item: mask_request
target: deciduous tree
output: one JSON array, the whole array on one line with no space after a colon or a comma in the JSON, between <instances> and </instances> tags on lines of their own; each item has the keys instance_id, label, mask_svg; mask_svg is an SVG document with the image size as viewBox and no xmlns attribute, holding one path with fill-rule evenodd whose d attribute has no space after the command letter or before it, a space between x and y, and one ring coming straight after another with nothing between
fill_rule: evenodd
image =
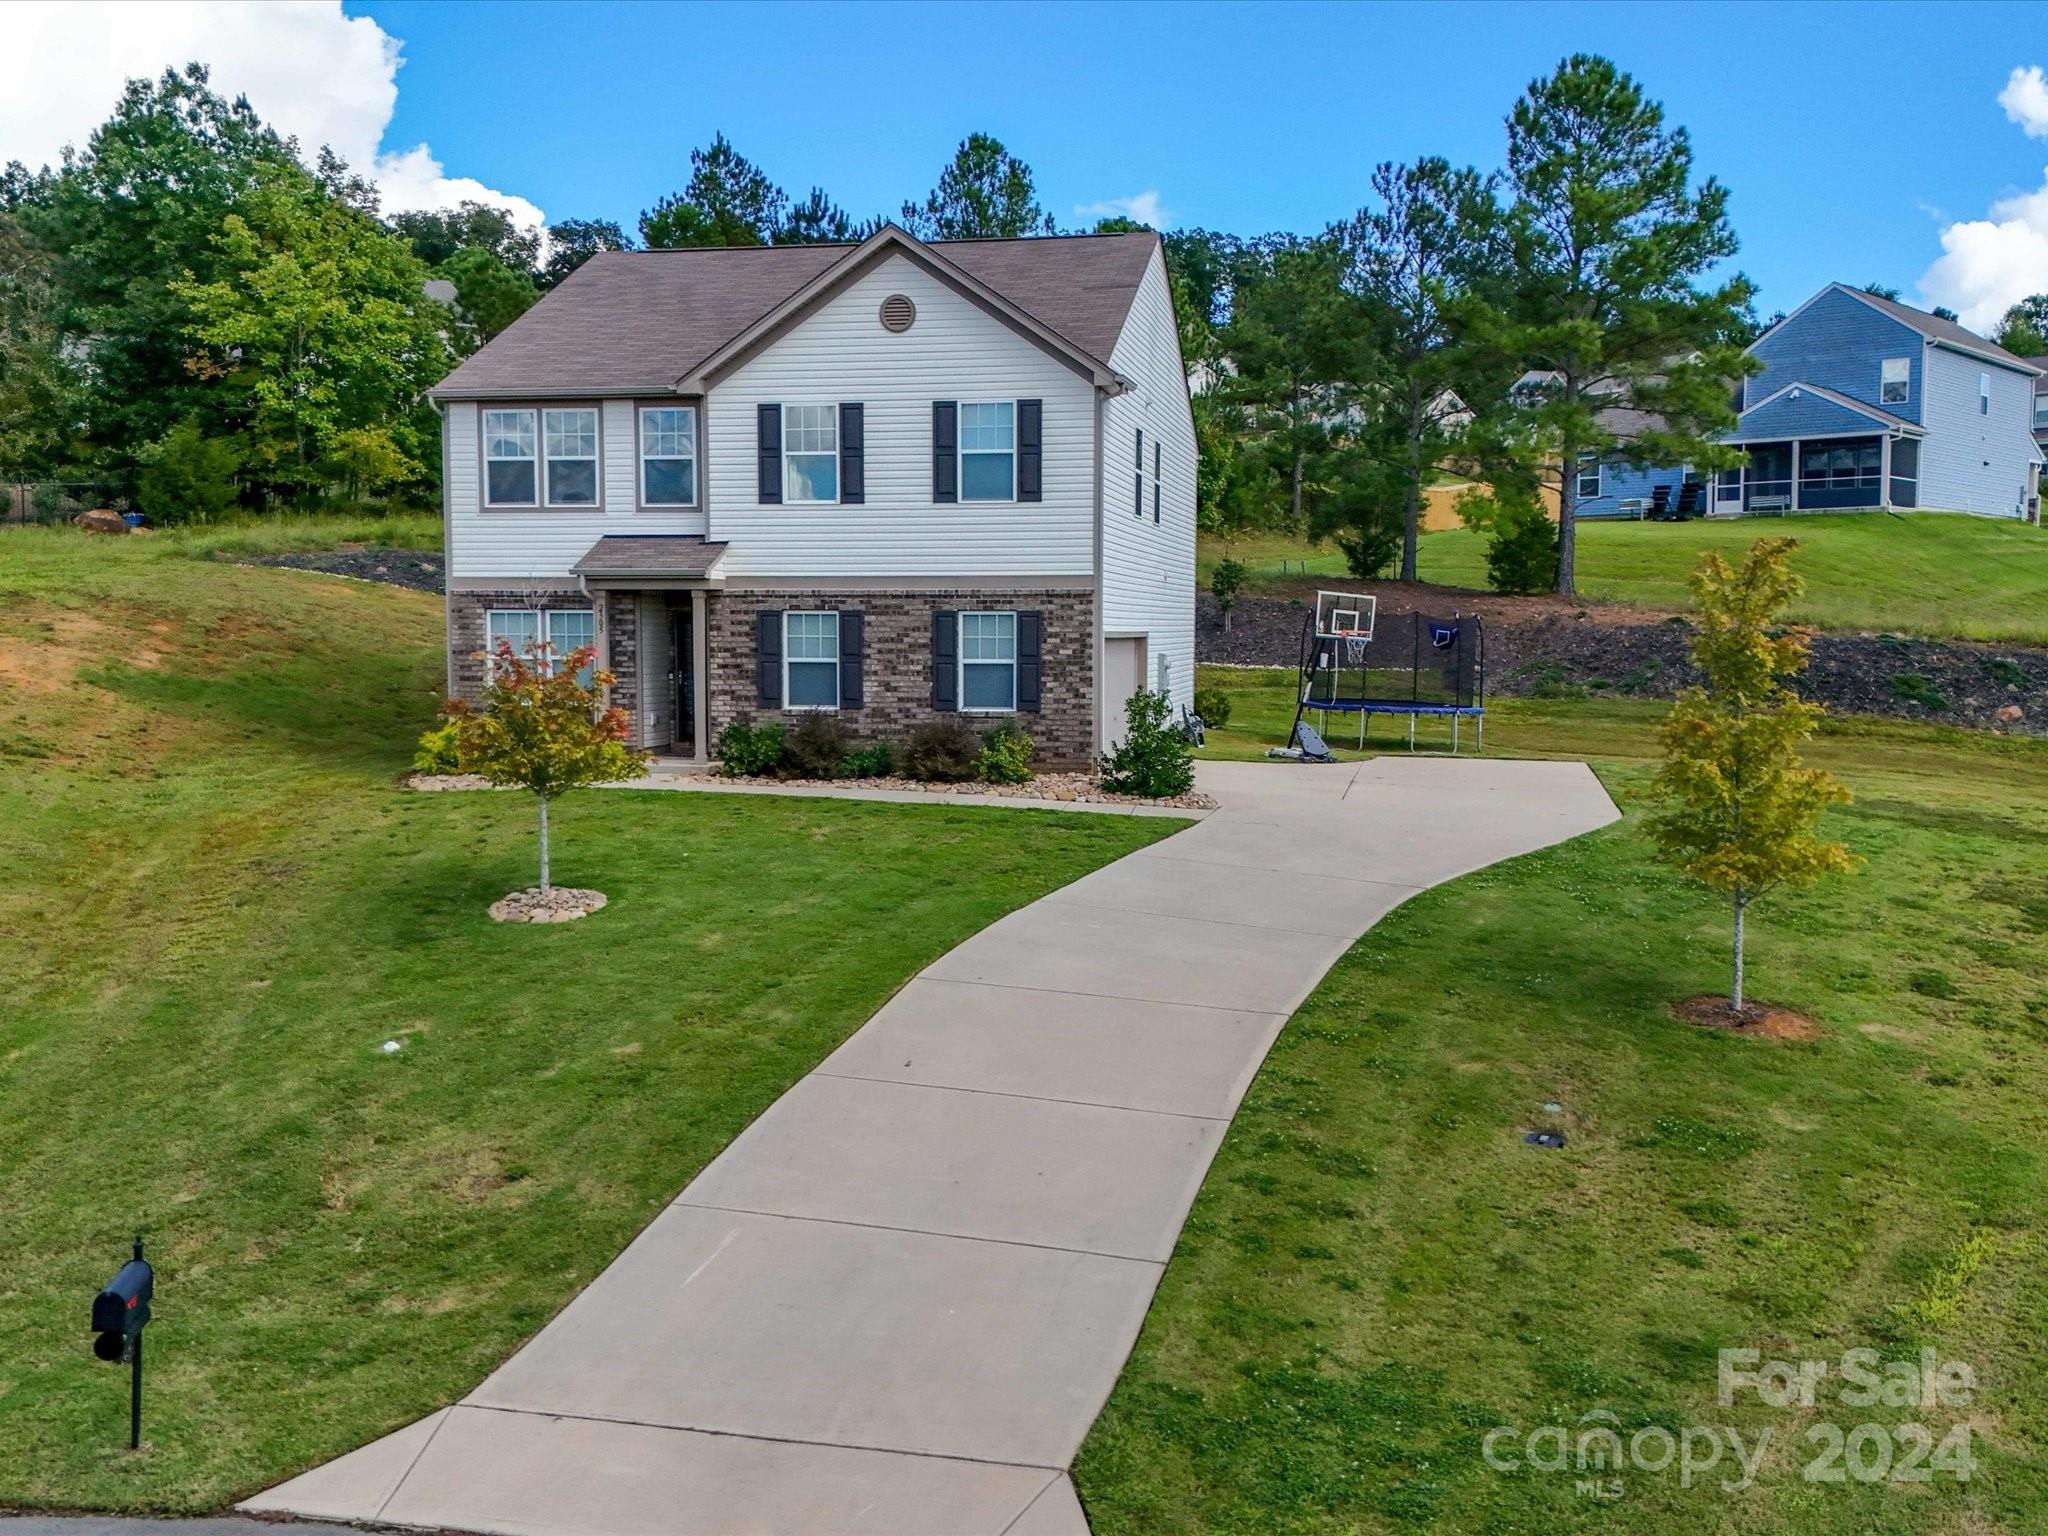
<instances>
[{"instance_id":1,"label":"deciduous tree","mask_svg":"<svg viewBox=\"0 0 2048 1536\"><path fill-rule=\"evenodd\" d=\"M409 243L414 255L429 268L438 268L462 250L482 250L495 257L507 270L533 277L539 266L540 236L537 230L518 225L506 209L466 200L452 210L415 210L389 215L384 222Z\"/></svg>"},{"instance_id":2,"label":"deciduous tree","mask_svg":"<svg viewBox=\"0 0 2048 1536\"><path fill-rule=\"evenodd\" d=\"M572 789L633 778L643 770L644 756L626 747L627 719L624 709L606 706L603 696L614 680L610 672L594 669L586 685L578 674L595 664L595 647L582 647L556 658L547 642L537 642L523 656L501 639L491 658L491 672L479 706L451 699L442 713L458 725L457 759L461 771L482 776L494 785L525 789L536 797L539 827L539 890L551 891L550 802Z\"/></svg>"},{"instance_id":3,"label":"deciduous tree","mask_svg":"<svg viewBox=\"0 0 2048 1536\"><path fill-rule=\"evenodd\" d=\"M536 281L543 290L554 288L592 256L600 252L632 250L635 245L616 222L605 220L585 220L569 219L548 227L548 255Z\"/></svg>"},{"instance_id":4,"label":"deciduous tree","mask_svg":"<svg viewBox=\"0 0 2048 1536\"><path fill-rule=\"evenodd\" d=\"M1789 563L1796 540L1775 537L1756 542L1737 569L1715 552L1704 553L1691 579L1697 628L1691 651L1708 684L1681 692L1660 734L1665 759L1654 784L1661 806L1648 825L1665 858L1690 877L1730 897L1733 919L1731 1008L1740 1023L1745 1003L1745 918L1749 904L1776 887L1804 885L1853 865L1846 848L1816 835L1822 811L1851 797L1828 773L1803 766L1798 749L1811 735L1824 711L1795 694L1790 683L1808 663L1808 632L1780 625L1780 614L1804 589Z\"/></svg>"},{"instance_id":5,"label":"deciduous tree","mask_svg":"<svg viewBox=\"0 0 2048 1536\"><path fill-rule=\"evenodd\" d=\"M456 306L461 322L460 350L467 354L497 336L539 299L539 291L530 273L507 267L497 255L478 246L455 251L437 270L437 275L453 283L456 290Z\"/></svg>"},{"instance_id":6,"label":"deciduous tree","mask_svg":"<svg viewBox=\"0 0 2048 1536\"><path fill-rule=\"evenodd\" d=\"M2036 294L2020 301L2006 311L1995 339L1999 346L2022 357L2036 357L2048 354L2048 294Z\"/></svg>"},{"instance_id":7,"label":"deciduous tree","mask_svg":"<svg viewBox=\"0 0 2048 1536\"><path fill-rule=\"evenodd\" d=\"M1575 592L1575 469L1582 456L1710 469L1738 462L1738 454L1713 438L1734 422L1730 384L1751 367L1740 349L1749 327L1750 284L1740 275L1703 287L1707 273L1736 251L1724 187L1711 177L1694 187L1692 145L1684 128L1667 128L1662 107L1608 59L1579 53L1527 88L1508 121L1506 253L1511 271L1500 339L1506 354L1549 374L1549 382L1514 396L1512 438L1556 479L1560 507L1557 591Z\"/></svg>"}]
</instances>

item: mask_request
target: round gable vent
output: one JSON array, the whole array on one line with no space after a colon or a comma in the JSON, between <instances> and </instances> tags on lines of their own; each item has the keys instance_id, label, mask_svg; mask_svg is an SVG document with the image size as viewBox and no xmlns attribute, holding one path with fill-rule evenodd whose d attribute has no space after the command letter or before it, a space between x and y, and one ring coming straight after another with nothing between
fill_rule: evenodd
<instances>
[{"instance_id":1,"label":"round gable vent","mask_svg":"<svg viewBox=\"0 0 2048 1536\"><path fill-rule=\"evenodd\" d=\"M880 320L884 328L893 333L902 333L910 328L916 317L915 307L910 298L902 294L893 294L884 299L880 307Z\"/></svg>"}]
</instances>

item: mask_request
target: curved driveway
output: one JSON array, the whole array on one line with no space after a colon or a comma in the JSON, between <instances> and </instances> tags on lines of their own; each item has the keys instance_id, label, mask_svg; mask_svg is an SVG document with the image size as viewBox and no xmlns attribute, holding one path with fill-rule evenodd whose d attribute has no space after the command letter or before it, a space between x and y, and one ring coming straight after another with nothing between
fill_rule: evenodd
<instances>
[{"instance_id":1,"label":"curved driveway","mask_svg":"<svg viewBox=\"0 0 2048 1536\"><path fill-rule=\"evenodd\" d=\"M839 1536L1078 1536L1087 1529L1065 1471L1127 1356L1186 1213L1240 1098L1284 1021L1364 930L1418 889L1610 823L1619 813L1583 764L1398 757L1340 766L1204 763L1200 781L1223 806L1204 821L1007 916L933 964L732 1143L558 1318L462 1402L248 1502L250 1511L526 1536Z\"/></svg>"}]
</instances>

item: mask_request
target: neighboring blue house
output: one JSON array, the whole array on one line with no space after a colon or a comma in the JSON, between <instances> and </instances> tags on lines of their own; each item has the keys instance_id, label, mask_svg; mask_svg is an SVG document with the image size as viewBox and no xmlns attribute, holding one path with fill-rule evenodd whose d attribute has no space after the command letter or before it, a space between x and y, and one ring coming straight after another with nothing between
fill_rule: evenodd
<instances>
[{"instance_id":1,"label":"neighboring blue house","mask_svg":"<svg viewBox=\"0 0 2048 1536\"><path fill-rule=\"evenodd\" d=\"M2044 454L2035 433L2048 437L2048 416L2044 359L2025 360L1948 320L1843 284L1831 284L1771 328L1747 349L1764 367L1743 381L1738 426L1722 439L1748 448L1747 466L1718 473L1707 487L1689 466L1645 467L1583 458L1577 468L1575 507L1580 517L1641 516L1660 493L1674 507L1688 491L1707 515L1914 507L2038 520L2038 477ZM1655 419L1616 407L1601 414L1604 426L1625 441ZM1549 376L1531 373L1517 387L1541 387Z\"/></svg>"}]
</instances>

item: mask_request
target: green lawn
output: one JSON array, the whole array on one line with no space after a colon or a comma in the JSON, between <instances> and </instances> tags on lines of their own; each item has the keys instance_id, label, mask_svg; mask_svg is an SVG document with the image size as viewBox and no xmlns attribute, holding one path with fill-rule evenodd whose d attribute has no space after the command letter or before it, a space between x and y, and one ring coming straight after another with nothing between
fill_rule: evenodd
<instances>
[{"instance_id":1,"label":"green lawn","mask_svg":"<svg viewBox=\"0 0 2048 1536\"><path fill-rule=\"evenodd\" d=\"M1174 821L785 799L593 792L567 798L557 814L556 877L608 891L612 905L584 923L539 929L491 924L486 903L533 878L532 802L509 794L410 795L394 784L434 706L440 671L440 603L418 593L189 558L219 544L219 534L95 542L66 530L0 533L0 1080L0 1506L203 1511L375 1437L464 1393L605 1264L711 1156L920 967L1003 913L1176 827ZM90 1358L86 1309L141 1227L160 1273L144 1455L125 1454L125 1374ZM321 528L226 531L260 549L319 543Z\"/></svg>"},{"instance_id":2,"label":"green lawn","mask_svg":"<svg viewBox=\"0 0 2048 1536\"><path fill-rule=\"evenodd\" d=\"M1654 705L1514 702L1488 740L1591 755L1628 816L1623 825L1420 895L1367 934L1289 1024L1253 1086L1206 1182L1133 1357L1076 1467L1082 1499L1099 1536L1163 1532L1808 1533L2032 1536L2048 1523L2048 1273L2041 1244L2048 1077L2048 746L1956 732L1842 721L1815 748L1859 793L1830 827L1868 861L1859 873L1763 904L1752 917L1752 988L1819 1020L1818 1039L1784 1044L1705 1032L1672 1019L1669 1002L1725 988L1726 910L1651 861L1639 826ZM1617 1500L1580 1495L1571 1472L1491 1471L1481 1453L1490 1428L1564 1425L1575 1441L1598 1410L1630 1434L1650 1426L1725 1425L1775 1436L1754 1489L1723 1493L1733 1456L1686 1491L1677 1472L1626 1471ZM1924 1345L1974 1366L1982 1391L1970 1408L1849 1408L1831 1380L1812 1411L1716 1404L1718 1349L1833 1361L1856 1346L1908 1357ZM1971 1483L1828 1485L1802 1481L1812 1425L1923 1422L1937 1437L1967 1418L1979 1467ZM1271 683L1254 678L1238 702L1259 729L1277 712ZM1525 1128L1565 1128L1564 1151L1524 1146ZM1250 730L1222 738L1224 752L1260 745Z\"/></svg>"},{"instance_id":3,"label":"green lawn","mask_svg":"<svg viewBox=\"0 0 2048 1536\"><path fill-rule=\"evenodd\" d=\"M1798 564L1808 590L1791 617L1826 628L2048 644L2048 532L2022 524L1957 515L1927 513L1893 516L1868 514L1682 523L1589 522L1578 526L1580 591L1587 598L1669 611L1688 607L1687 577L1700 551L1715 548L1732 559L1758 538L1788 534L1802 541ZM1420 543L1419 572L1424 581L1467 588L1486 588L1485 539L1475 532L1461 529L1427 534ZM1345 568L1336 551L1274 536L1240 542L1237 554L1262 582L1278 581L1283 560L1295 574L1306 559L1308 575L1336 580ZM1201 555L1202 581L1219 552L1205 540Z\"/></svg>"}]
</instances>

